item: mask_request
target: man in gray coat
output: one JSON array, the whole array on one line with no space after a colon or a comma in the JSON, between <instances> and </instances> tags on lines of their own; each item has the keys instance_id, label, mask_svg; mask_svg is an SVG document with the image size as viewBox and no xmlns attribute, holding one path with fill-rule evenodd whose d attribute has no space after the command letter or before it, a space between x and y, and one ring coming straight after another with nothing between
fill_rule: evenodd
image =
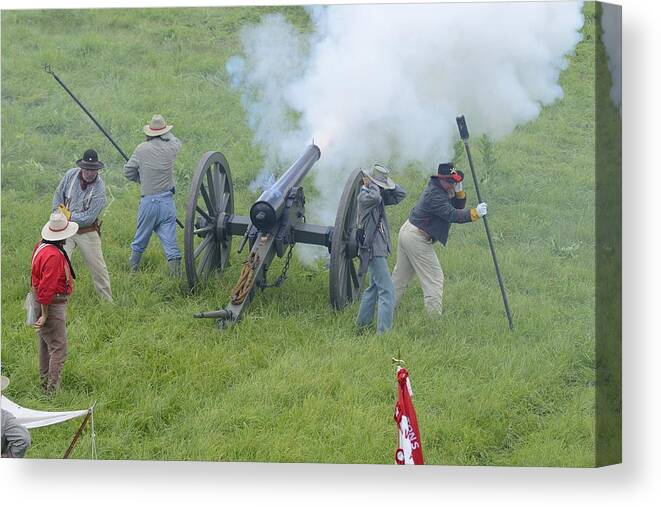
<instances>
[{"instance_id":1,"label":"man in gray coat","mask_svg":"<svg viewBox=\"0 0 661 507\"><path fill-rule=\"evenodd\" d=\"M65 241L64 249L71 260L76 247L80 250L82 256L90 271L93 283L97 294L101 299L112 302L112 295L108 270L102 251L102 246L100 233L101 227L100 216L107 203L105 185L99 172L105 165L98 160L97 151L88 148L84 153L82 158L76 161L76 167L67 171L55 191L52 202L52 212L61 211L70 221L79 224L77 233Z\"/></svg>"},{"instance_id":2,"label":"man in gray coat","mask_svg":"<svg viewBox=\"0 0 661 507\"><path fill-rule=\"evenodd\" d=\"M395 293L387 262L392 249L389 226L384 206L397 204L405 198L406 192L389 177L390 170L378 164L374 164L370 173L364 176L363 184L358 195L358 215L360 256L368 261L368 271L370 275L370 284L363 294L357 319L357 326L364 329L371 324L374 318L375 309L378 305L376 330L378 334L389 331L392 327L395 298Z\"/></svg>"},{"instance_id":3,"label":"man in gray coat","mask_svg":"<svg viewBox=\"0 0 661 507\"><path fill-rule=\"evenodd\" d=\"M144 126L145 141L140 144L124 167L124 174L130 180L140 184L141 192L141 199L138 211L137 228L134 239L131 244L130 269L137 272L142 255L147 247L153 231L158 235L166 257L170 271L174 275L178 275L180 271L181 254L176 241L176 209L173 195L175 190L173 170L175 160L182 144L170 131L173 125L167 125L162 115L158 114L153 116L149 124Z\"/></svg>"}]
</instances>

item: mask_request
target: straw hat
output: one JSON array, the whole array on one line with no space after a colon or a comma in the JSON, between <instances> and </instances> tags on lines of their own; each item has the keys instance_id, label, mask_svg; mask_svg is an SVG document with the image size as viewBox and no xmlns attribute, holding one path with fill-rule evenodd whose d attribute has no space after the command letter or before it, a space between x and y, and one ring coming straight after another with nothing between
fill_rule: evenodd
<instances>
[{"instance_id":1,"label":"straw hat","mask_svg":"<svg viewBox=\"0 0 661 507\"><path fill-rule=\"evenodd\" d=\"M104 164L98 160L98 155L96 151L92 149L88 149L90 150L86 150L82 158L76 161L76 165L82 169L89 170L99 170L103 168Z\"/></svg>"},{"instance_id":2,"label":"straw hat","mask_svg":"<svg viewBox=\"0 0 661 507\"><path fill-rule=\"evenodd\" d=\"M159 114L155 114L152 118L149 124L144 126L144 133L148 136L153 137L162 135L170 131L173 127L173 125L167 125L167 124L163 116Z\"/></svg>"},{"instance_id":3,"label":"straw hat","mask_svg":"<svg viewBox=\"0 0 661 507\"><path fill-rule=\"evenodd\" d=\"M374 164L371 170L368 175L372 181L382 188L387 190L391 190L395 188L395 184L393 180L389 177L390 171L385 167L378 164Z\"/></svg>"},{"instance_id":4,"label":"straw hat","mask_svg":"<svg viewBox=\"0 0 661 507\"><path fill-rule=\"evenodd\" d=\"M59 241L64 240L74 235L78 231L79 225L74 222L70 222L62 212L56 212L50 215L49 222L44 225L41 232L42 238L49 241Z\"/></svg>"}]
</instances>

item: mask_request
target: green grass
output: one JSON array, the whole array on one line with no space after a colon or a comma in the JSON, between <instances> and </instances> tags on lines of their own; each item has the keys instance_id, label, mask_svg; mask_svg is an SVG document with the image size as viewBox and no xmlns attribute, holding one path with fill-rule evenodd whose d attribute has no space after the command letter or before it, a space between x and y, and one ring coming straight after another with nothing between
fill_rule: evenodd
<instances>
[{"instance_id":1,"label":"green grass","mask_svg":"<svg viewBox=\"0 0 661 507\"><path fill-rule=\"evenodd\" d=\"M354 332L355 306L336 314L329 309L327 272L320 267L305 267L295 258L285 287L260 294L240 324L220 333L210 321L191 319L192 313L225 305L243 260L233 253L232 266L196 294L187 296L181 284L167 277L164 258L155 238L145 255L145 270L133 277L127 266L139 194L121 175L122 159L40 65L47 61L128 152L141 140L141 127L155 110L164 114L185 144L176 164L178 214L182 217L191 176L200 155L209 150L223 151L232 166L237 213L246 214L254 197L246 188L262 166L237 93L229 88L224 62L240 50L238 31L267 11L280 10L303 28L308 18L300 8L165 9L2 12L2 365L12 382L6 394L21 405L48 410L82 408L97 400L95 423L100 459L199 460L357 463L393 463L395 375L390 359L400 349L411 373L425 457L432 464L591 466L595 465L595 226L594 211L595 51L596 25L594 5L587 3L583 38L560 80L566 96L503 140L473 142L477 165L516 326L509 332L482 224L455 226L440 256L446 277L443 317L438 321L425 315L417 282L407 293L397 313L394 332L384 337ZM48 215L52 192L63 174L87 147L96 147L108 167L102 172L114 198L105 215L102 238L117 304L102 304L95 298L88 271L74 258L80 276L69 309L69 357L65 365L62 392L48 400L38 388L37 343L34 331L23 324L22 300L29 283L29 254ZM35 430L29 457L61 457L77 423ZM426 184L424 170L406 168L407 190L415 197ZM394 232L405 219L414 197L389 215ZM87 457L88 436L84 437L74 456ZM476 202L469 185L469 204Z\"/></svg>"}]
</instances>

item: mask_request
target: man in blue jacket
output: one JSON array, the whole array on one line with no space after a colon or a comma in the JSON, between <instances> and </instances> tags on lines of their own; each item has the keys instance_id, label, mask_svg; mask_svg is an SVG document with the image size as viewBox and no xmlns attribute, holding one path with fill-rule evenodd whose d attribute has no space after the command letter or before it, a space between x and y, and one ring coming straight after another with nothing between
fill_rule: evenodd
<instances>
[{"instance_id":1,"label":"man in blue jacket","mask_svg":"<svg viewBox=\"0 0 661 507\"><path fill-rule=\"evenodd\" d=\"M391 329L395 302L395 293L387 262L392 249L388 222L384 206L397 204L405 198L406 192L389 177L389 169L375 163L370 173L365 175L357 198L358 204L358 222L360 229L360 255L368 260L368 271L370 275L370 284L363 294L357 319L357 326L364 329L372 323L376 307L378 306L376 330L379 335Z\"/></svg>"},{"instance_id":2,"label":"man in blue jacket","mask_svg":"<svg viewBox=\"0 0 661 507\"><path fill-rule=\"evenodd\" d=\"M423 293L425 308L432 315L442 313L442 299L444 280L444 275L434 248L436 242L446 245L451 224L473 222L487 214L487 203L479 203L476 208L465 209L466 197L463 187L463 173L456 171L453 163L439 163L438 174L431 176L430 180L410 214L409 218L400 229L398 237L397 260L392 276L395 292L395 304L397 305L414 275L418 275Z\"/></svg>"}]
</instances>

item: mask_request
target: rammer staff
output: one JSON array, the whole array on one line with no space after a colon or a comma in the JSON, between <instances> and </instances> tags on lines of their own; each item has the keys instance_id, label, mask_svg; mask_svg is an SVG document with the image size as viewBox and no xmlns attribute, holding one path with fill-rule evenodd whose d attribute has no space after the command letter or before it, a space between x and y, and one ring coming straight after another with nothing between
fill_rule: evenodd
<instances>
[{"instance_id":1,"label":"rammer staff","mask_svg":"<svg viewBox=\"0 0 661 507\"><path fill-rule=\"evenodd\" d=\"M510 330L513 330L513 323L503 279L499 267L486 215L482 217L487 237L501 292L509 325ZM463 115L456 118L456 120L461 138L464 144L478 200L478 202L483 202L480 193L477 179L472 159L469 143L468 144L469 135L465 118Z\"/></svg>"},{"instance_id":2,"label":"rammer staff","mask_svg":"<svg viewBox=\"0 0 661 507\"><path fill-rule=\"evenodd\" d=\"M81 108L88 116L118 151L125 160L128 161L128 157L112 138L108 132L104 129L89 111L77 98L62 81L55 73L51 68L49 64L44 64L44 70L54 78L70 96Z\"/></svg>"}]
</instances>

